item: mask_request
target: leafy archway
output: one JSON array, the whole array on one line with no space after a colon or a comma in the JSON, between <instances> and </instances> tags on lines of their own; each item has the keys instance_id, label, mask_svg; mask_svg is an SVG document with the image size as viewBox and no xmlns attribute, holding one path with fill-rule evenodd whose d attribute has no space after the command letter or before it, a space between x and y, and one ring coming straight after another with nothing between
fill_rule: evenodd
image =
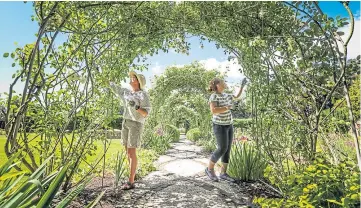
<instances>
[{"instance_id":1,"label":"leafy archway","mask_svg":"<svg viewBox=\"0 0 361 208\"><path fill-rule=\"evenodd\" d=\"M38 128L34 125L32 130L41 136L43 145L48 145L55 133L59 139L54 148L61 147L67 124L73 119L78 117L82 120L74 123L77 135L84 139L78 145L82 147L88 147L90 137L95 138L97 134L95 130L104 126L105 110L113 107L107 102L108 96L106 90L109 81L120 81L126 77L129 70L143 70L147 67L142 64L147 55L157 54L159 50L167 51L171 48L186 53L190 46L185 40L188 35L200 36L200 43L207 38L214 41L230 55L239 60L246 75L253 82L250 88L253 94L254 111L257 133L262 134L264 127L261 122L265 119L288 120L299 124L295 128L305 136L300 144L312 156L316 149L320 126L327 117L321 113L329 100L336 92L341 92L351 110L351 106L345 76L347 69L347 45L353 33L353 17L345 1L343 5L350 15L351 31L344 43L336 29L346 24L347 19L333 19L324 14L316 2L183 2L179 3L171 2L33 2L39 27L35 42L4 56L11 56L19 69L14 75L14 81L10 87L5 118L7 139L5 151L8 156L22 149L18 136L23 135L21 140L27 141L27 133L23 127L31 104L38 106L39 123L49 128ZM70 154L62 154L60 165L74 159L71 155L87 154L83 148L80 152L69 143ZM15 101L12 87L20 81L24 83L24 89L20 96L20 102ZM38 162L24 158L23 161L30 170L34 170ZM353 134L356 135L353 115L350 109L350 119ZM359 144L355 135L355 143L358 159L360 155ZM256 136L261 145L266 141L264 136ZM66 40L61 44L57 40L60 35ZM27 154L31 157L32 150L25 146ZM60 107L62 116L58 117ZM52 122L54 117L60 120Z\"/></svg>"},{"instance_id":2,"label":"leafy archway","mask_svg":"<svg viewBox=\"0 0 361 208\"><path fill-rule=\"evenodd\" d=\"M150 90L150 94L152 99L152 114L150 120L155 119L159 122L170 122L173 124L177 123L175 117L184 114L191 120L191 124L198 127L201 126L208 130L207 126L210 126L210 113L207 109L209 93L207 89L209 83L214 77L221 76L217 70L207 70L200 64L198 62L182 67L168 67L162 76L156 78L153 89ZM189 110L183 112L180 107L185 107Z\"/></svg>"}]
</instances>

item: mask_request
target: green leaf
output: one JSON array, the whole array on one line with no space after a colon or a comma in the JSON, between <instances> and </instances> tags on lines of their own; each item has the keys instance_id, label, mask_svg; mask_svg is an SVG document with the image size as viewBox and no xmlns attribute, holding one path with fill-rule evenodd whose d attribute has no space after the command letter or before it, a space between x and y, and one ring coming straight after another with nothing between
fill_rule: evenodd
<instances>
[{"instance_id":1,"label":"green leaf","mask_svg":"<svg viewBox=\"0 0 361 208\"><path fill-rule=\"evenodd\" d=\"M38 179L32 179L34 180L30 180L27 182L35 185L36 185L43 194L44 192L44 190L41 183Z\"/></svg>"},{"instance_id":2,"label":"green leaf","mask_svg":"<svg viewBox=\"0 0 361 208\"><path fill-rule=\"evenodd\" d=\"M47 164L53 156L54 155L52 155L48 157L40 166L30 177L30 178L34 179L38 179L43 173L45 170Z\"/></svg>"},{"instance_id":3,"label":"green leaf","mask_svg":"<svg viewBox=\"0 0 361 208\"><path fill-rule=\"evenodd\" d=\"M48 189L43 196L37 205L37 208L39 208L48 207L58 191L66 175L66 173L69 167L69 165L67 165L63 167L57 176L54 180L50 185Z\"/></svg>"},{"instance_id":4,"label":"green leaf","mask_svg":"<svg viewBox=\"0 0 361 208\"><path fill-rule=\"evenodd\" d=\"M9 53L4 53L3 56L5 58L7 58L9 55Z\"/></svg>"},{"instance_id":5,"label":"green leaf","mask_svg":"<svg viewBox=\"0 0 361 208\"><path fill-rule=\"evenodd\" d=\"M100 193L98 197L89 204L86 208L91 208L95 206L100 200L104 194L106 192L104 191Z\"/></svg>"},{"instance_id":6,"label":"green leaf","mask_svg":"<svg viewBox=\"0 0 361 208\"><path fill-rule=\"evenodd\" d=\"M332 203L337 204L342 206L343 204L337 201L332 199L331 201L331 199L327 199L327 201Z\"/></svg>"},{"instance_id":7,"label":"green leaf","mask_svg":"<svg viewBox=\"0 0 361 208\"><path fill-rule=\"evenodd\" d=\"M12 67L15 67L15 63L12 63ZM13 78L14 78L14 77L13 76Z\"/></svg>"},{"instance_id":8,"label":"green leaf","mask_svg":"<svg viewBox=\"0 0 361 208\"><path fill-rule=\"evenodd\" d=\"M340 31L338 31L337 34L341 36L345 34L344 32Z\"/></svg>"},{"instance_id":9,"label":"green leaf","mask_svg":"<svg viewBox=\"0 0 361 208\"><path fill-rule=\"evenodd\" d=\"M31 208L35 207L35 206L38 202L40 199L41 198L35 198L34 200L30 201L27 202L29 203L26 203L20 206L19 208L26 208L33 207Z\"/></svg>"},{"instance_id":10,"label":"green leaf","mask_svg":"<svg viewBox=\"0 0 361 208\"><path fill-rule=\"evenodd\" d=\"M25 174L27 172L23 171L18 171L20 172L7 173L3 175L0 176L0 181L4 181L8 179L13 178L19 175Z\"/></svg>"},{"instance_id":11,"label":"green leaf","mask_svg":"<svg viewBox=\"0 0 361 208\"><path fill-rule=\"evenodd\" d=\"M14 197L9 201L4 204L1 205L4 207L9 208L13 208L17 207L18 203L17 202L21 196L22 195L15 195L15 197Z\"/></svg>"},{"instance_id":12,"label":"green leaf","mask_svg":"<svg viewBox=\"0 0 361 208\"><path fill-rule=\"evenodd\" d=\"M354 200L360 199L359 198L359 194L352 194L350 198Z\"/></svg>"},{"instance_id":13,"label":"green leaf","mask_svg":"<svg viewBox=\"0 0 361 208\"><path fill-rule=\"evenodd\" d=\"M21 152L19 151L8 160L7 160L5 164L3 164L0 168L0 174L1 176L7 172L10 171L11 167L13 167L12 165L14 160L19 156ZM8 93L3 93L6 95L8 95Z\"/></svg>"},{"instance_id":14,"label":"green leaf","mask_svg":"<svg viewBox=\"0 0 361 208\"><path fill-rule=\"evenodd\" d=\"M57 208L63 208L68 206L71 202L72 201L73 201L75 197L77 197L79 193L81 193L86 186L91 180L91 178L88 179L83 183L77 186L77 188L75 189L66 196L56 207Z\"/></svg>"},{"instance_id":15,"label":"green leaf","mask_svg":"<svg viewBox=\"0 0 361 208\"><path fill-rule=\"evenodd\" d=\"M2 187L3 189L0 195L0 199L4 196L15 187L16 187L16 186L22 179L24 175L21 175L21 176L17 178L17 180L13 182L6 187Z\"/></svg>"}]
</instances>

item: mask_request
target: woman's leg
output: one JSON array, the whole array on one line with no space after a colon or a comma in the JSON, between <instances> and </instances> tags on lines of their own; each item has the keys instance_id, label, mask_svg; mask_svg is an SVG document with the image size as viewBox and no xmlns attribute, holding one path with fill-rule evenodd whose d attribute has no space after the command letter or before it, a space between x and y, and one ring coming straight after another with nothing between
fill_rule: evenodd
<instances>
[{"instance_id":1,"label":"woman's leg","mask_svg":"<svg viewBox=\"0 0 361 208\"><path fill-rule=\"evenodd\" d=\"M227 174L227 170L229 162L231 149L232 145L233 137L233 127L232 124L229 128L227 133L228 135L227 142L228 140L228 146L227 150L223 156L222 157L222 167L221 171L220 178L231 182L235 182L235 180Z\"/></svg>"},{"instance_id":2,"label":"woman's leg","mask_svg":"<svg viewBox=\"0 0 361 208\"><path fill-rule=\"evenodd\" d=\"M227 147L225 152L223 156L222 157L222 161L223 165L221 170L221 174L223 174L227 172L227 169L229 161L232 144L233 138L233 125L231 125L227 130L226 134L227 136L226 140L227 142Z\"/></svg>"},{"instance_id":3,"label":"woman's leg","mask_svg":"<svg viewBox=\"0 0 361 208\"><path fill-rule=\"evenodd\" d=\"M209 165L209 169L213 169L215 164L226 152L228 147L228 143L227 138L228 137L226 129L227 129L227 126L218 125L214 125L213 129L217 142L217 148L213 153L210 160Z\"/></svg>"},{"instance_id":4,"label":"woman's leg","mask_svg":"<svg viewBox=\"0 0 361 208\"><path fill-rule=\"evenodd\" d=\"M215 165L221 156L225 153L227 146L224 141L226 134L225 136L226 131L225 130L225 126L218 125L214 124L213 127L214 132L217 142L217 148L212 155L209 162L208 168L206 168L206 173L211 180L218 181L218 178L215 173L214 168Z\"/></svg>"},{"instance_id":5,"label":"woman's leg","mask_svg":"<svg viewBox=\"0 0 361 208\"><path fill-rule=\"evenodd\" d=\"M136 148L128 148L128 154L130 162L130 173L129 182L133 184L135 180L136 169L137 167L137 163Z\"/></svg>"},{"instance_id":6,"label":"woman's leg","mask_svg":"<svg viewBox=\"0 0 361 208\"><path fill-rule=\"evenodd\" d=\"M127 136L128 138L126 142L127 148L127 154L129 163L130 171L129 181L125 184L123 188L127 190L128 189L134 188L134 184L137 166L137 160L136 149L140 146L140 142L141 136L143 129L143 125L140 123L133 121L127 121L128 132L125 133L129 134Z\"/></svg>"},{"instance_id":7,"label":"woman's leg","mask_svg":"<svg viewBox=\"0 0 361 208\"><path fill-rule=\"evenodd\" d=\"M129 135L129 126L128 128L129 120L127 123L126 119L124 119L122 124L121 137L124 147L125 152L126 151L127 155L127 159L129 166L130 164L130 156L128 151Z\"/></svg>"}]
</instances>

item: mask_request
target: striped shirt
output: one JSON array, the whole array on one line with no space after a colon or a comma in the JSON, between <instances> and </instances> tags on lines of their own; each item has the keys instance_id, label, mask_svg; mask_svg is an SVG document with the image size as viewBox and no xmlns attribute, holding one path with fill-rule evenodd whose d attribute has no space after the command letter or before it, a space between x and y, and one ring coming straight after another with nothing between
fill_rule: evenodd
<instances>
[{"instance_id":1,"label":"striped shirt","mask_svg":"<svg viewBox=\"0 0 361 208\"><path fill-rule=\"evenodd\" d=\"M223 107L232 105L233 95L232 95L225 93L220 94L214 93L210 96L209 103L213 102L215 103L215 107ZM217 114L213 114L212 120L214 124L221 125L230 125L233 123L232 114L230 110L226 110L225 112Z\"/></svg>"}]
</instances>

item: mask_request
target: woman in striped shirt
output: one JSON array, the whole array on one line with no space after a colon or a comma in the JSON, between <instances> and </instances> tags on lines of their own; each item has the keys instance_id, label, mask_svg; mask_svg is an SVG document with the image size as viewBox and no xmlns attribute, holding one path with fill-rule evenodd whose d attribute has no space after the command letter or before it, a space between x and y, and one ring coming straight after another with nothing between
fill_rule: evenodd
<instances>
[{"instance_id":1,"label":"woman in striped shirt","mask_svg":"<svg viewBox=\"0 0 361 208\"><path fill-rule=\"evenodd\" d=\"M234 179L230 177L227 173L227 168L229 160L231 147L233 138L233 122L232 115L230 110L232 106L232 102L234 98L238 98L241 94L244 87L247 81L244 78L242 81L241 87L239 91L236 96L229 94L223 92L227 87L223 79L218 78L214 78L210 83L209 87L209 91L213 92L209 100L210 109L212 113L213 129L217 142L217 149L212 155L210 159L209 164L205 171L209 178L214 181L218 181L218 178L215 173L214 166L221 157L222 163L222 167L220 175L220 178L229 181L234 182Z\"/></svg>"}]
</instances>

